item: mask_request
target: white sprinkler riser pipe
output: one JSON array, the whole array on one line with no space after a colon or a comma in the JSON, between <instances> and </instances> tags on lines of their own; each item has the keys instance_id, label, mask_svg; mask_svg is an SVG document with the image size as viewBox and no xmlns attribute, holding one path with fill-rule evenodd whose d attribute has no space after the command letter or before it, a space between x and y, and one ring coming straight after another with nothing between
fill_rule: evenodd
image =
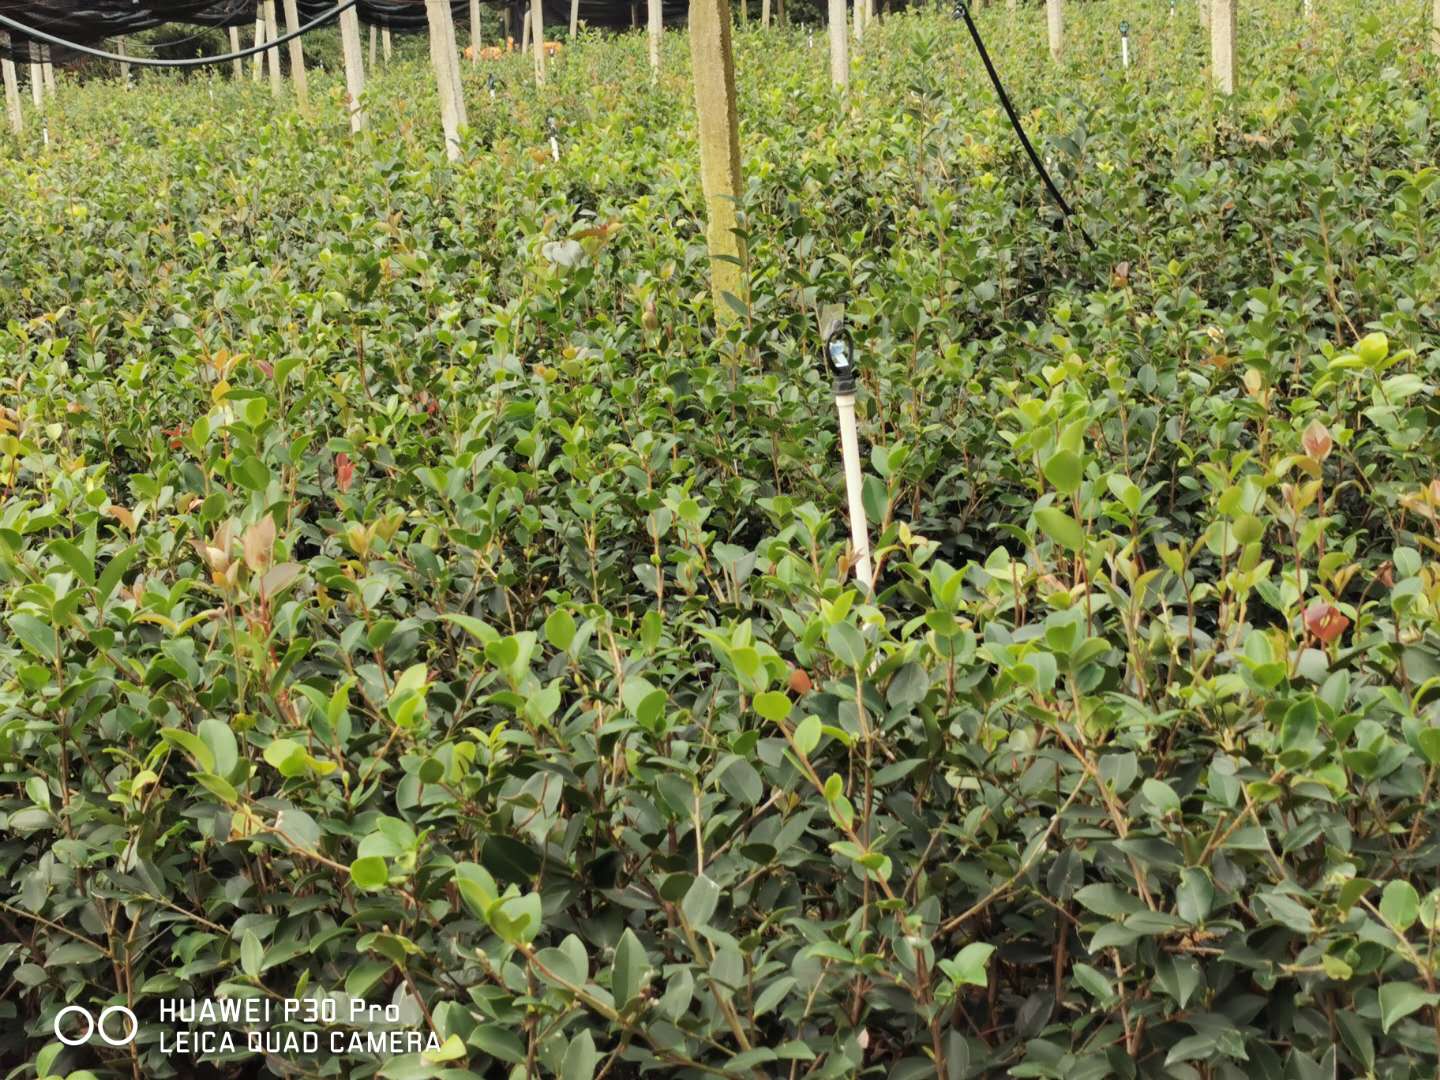
<instances>
[{"instance_id":1,"label":"white sprinkler riser pipe","mask_svg":"<svg viewBox=\"0 0 1440 1080\"><path fill-rule=\"evenodd\" d=\"M855 554L855 576L867 592L874 587L868 536L868 526L862 497L863 479L861 469L855 413L855 394L837 394L835 399L838 413L851 531L851 541Z\"/></svg>"},{"instance_id":2,"label":"white sprinkler riser pipe","mask_svg":"<svg viewBox=\"0 0 1440 1080\"><path fill-rule=\"evenodd\" d=\"M1122 35L1122 64L1126 70L1130 65L1130 60L1128 40L1128 35Z\"/></svg>"}]
</instances>

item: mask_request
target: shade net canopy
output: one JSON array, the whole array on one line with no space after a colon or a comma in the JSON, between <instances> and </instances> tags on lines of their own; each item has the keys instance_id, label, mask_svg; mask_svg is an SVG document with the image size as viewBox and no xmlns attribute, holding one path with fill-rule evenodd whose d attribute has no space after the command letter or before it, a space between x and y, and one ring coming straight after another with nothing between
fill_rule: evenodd
<instances>
[{"instance_id":1,"label":"shade net canopy","mask_svg":"<svg viewBox=\"0 0 1440 1080\"><path fill-rule=\"evenodd\" d=\"M169 24L182 24L200 28L253 27L257 16L258 0L0 0L0 13L33 28L82 45L104 48L107 40ZM428 29L424 0L361 0L356 7L361 23L386 27L400 34ZM646 22L646 0L580 0L579 18L586 26L619 29ZM0 35L9 35L8 47L0 36L0 51L23 63L34 59L30 42L22 32L0 26ZM547 26L569 25L570 0L541 0ZM297 0L300 17L305 23L334 9L336 0ZM687 0L665 0L663 7L666 24L684 23L687 13ZM517 37L523 4L501 0L486 0L486 7L512 10L516 18L511 22ZM469 0L451 0L457 26L468 22ZM76 54L52 45L51 61L64 65Z\"/></svg>"}]
</instances>

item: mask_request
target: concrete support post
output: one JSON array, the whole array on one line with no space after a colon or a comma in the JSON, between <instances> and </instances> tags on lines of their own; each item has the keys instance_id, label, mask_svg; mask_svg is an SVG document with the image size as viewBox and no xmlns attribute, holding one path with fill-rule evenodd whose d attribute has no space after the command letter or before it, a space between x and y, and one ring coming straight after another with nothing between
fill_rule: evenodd
<instances>
[{"instance_id":1,"label":"concrete support post","mask_svg":"<svg viewBox=\"0 0 1440 1080\"><path fill-rule=\"evenodd\" d=\"M746 247L736 232L739 199L743 191L729 0L690 0L689 28L698 120L698 135L702 184L707 207L707 236L715 317L721 332L738 316L726 294L748 304Z\"/></svg>"},{"instance_id":2,"label":"concrete support post","mask_svg":"<svg viewBox=\"0 0 1440 1080\"><path fill-rule=\"evenodd\" d=\"M292 79L298 102L302 108L308 106L308 80L306 71L302 41L301 37L294 37L288 44ZM287 32L294 33L301 25L298 8L297 0L283 0Z\"/></svg>"},{"instance_id":3,"label":"concrete support post","mask_svg":"<svg viewBox=\"0 0 1440 1080\"><path fill-rule=\"evenodd\" d=\"M351 7L340 14L340 25L347 94L347 109L352 133L358 133L365 129L366 121L362 103L365 81L358 15L355 8Z\"/></svg>"},{"instance_id":4,"label":"concrete support post","mask_svg":"<svg viewBox=\"0 0 1440 1080\"><path fill-rule=\"evenodd\" d=\"M1236 31L1235 0L1211 0L1212 76L1215 88L1222 94L1233 94L1235 86Z\"/></svg>"},{"instance_id":5,"label":"concrete support post","mask_svg":"<svg viewBox=\"0 0 1440 1080\"><path fill-rule=\"evenodd\" d=\"M828 32L830 48L830 61L832 84L838 87L848 86L849 69L846 21L847 17L845 0L828 0Z\"/></svg>"}]
</instances>

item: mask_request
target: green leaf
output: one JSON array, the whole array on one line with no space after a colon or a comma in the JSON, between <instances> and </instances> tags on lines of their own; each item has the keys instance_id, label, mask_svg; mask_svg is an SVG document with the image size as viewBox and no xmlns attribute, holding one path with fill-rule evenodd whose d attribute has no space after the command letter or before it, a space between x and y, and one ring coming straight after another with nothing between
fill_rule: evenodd
<instances>
[{"instance_id":1,"label":"green leaf","mask_svg":"<svg viewBox=\"0 0 1440 1080\"><path fill-rule=\"evenodd\" d=\"M51 542L48 549L63 560L81 581L89 585L95 585L95 573L93 561L76 545L68 540L58 539Z\"/></svg>"},{"instance_id":2,"label":"green leaf","mask_svg":"<svg viewBox=\"0 0 1440 1080\"><path fill-rule=\"evenodd\" d=\"M593 1080L599 1057L591 1032L587 1028L571 1040L561 1066L561 1080Z\"/></svg>"},{"instance_id":3,"label":"green leaf","mask_svg":"<svg viewBox=\"0 0 1440 1080\"><path fill-rule=\"evenodd\" d=\"M687 923L694 927L700 927L708 924L718 905L720 889L718 884L703 873L695 878L686 893L681 906L682 913Z\"/></svg>"},{"instance_id":4,"label":"green leaf","mask_svg":"<svg viewBox=\"0 0 1440 1080\"><path fill-rule=\"evenodd\" d=\"M623 932L616 946L611 975L611 992L617 1007L622 1008L636 997L650 968L648 958L638 938L628 926Z\"/></svg>"},{"instance_id":5,"label":"green leaf","mask_svg":"<svg viewBox=\"0 0 1440 1080\"><path fill-rule=\"evenodd\" d=\"M129 546L111 558L100 575L97 586L98 606L103 610L109 599L140 550L139 543Z\"/></svg>"},{"instance_id":6,"label":"green leaf","mask_svg":"<svg viewBox=\"0 0 1440 1080\"><path fill-rule=\"evenodd\" d=\"M794 732L794 741L796 748L801 755L808 758L818 745L822 734L822 724L819 718L813 715L808 716L797 725Z\"/></svg>"},{"instance_id":7,"label":"green leaf","mask_svg":"<svg viewBox=\"0 0 1440 1080\"><path fill-rule=\"evenodd\" d=\"M163 740L177 747L194 760L202 772L215 773L215 756L205 742L192 732L181 728L161 728L159 734Z\"/></svg>"},{"instance_id":8,"label":"green leaf","mask_svg":"<svg viewBox=\"0 0 1440 1080\"><path fill-rule=\"evenodd\" d=\"M229 724L214 718L207 718L200 721L197 727L197 734L200 739L211 752L213 763L213 772L223 778L229 778L238 764L238 744L234 733Z\"/></svg>"},{"instance_id":9,"label":"green leaf","mask_svg":"<svg viewBox=\"0 0 1440 1080\"><path fill-rule=\"evenodd\" d=\"M995 945L983 942L972 942L964 947L954 959L943 963L943 968L956 985L972 985L984 987L988 984L987 964L989 959L995 950Z\"/></svg>"},{"instance_id":10,"label":"green leaf","mask_svg":"<svg viewBox=\"0 0 1440 1080\"><path fill-rule=\"evenodd\" d=\"M1308 695L1296 701L1287 711L1281 723L1280 736L1282 750L1308 750L1314 742L1318 731L1319 715L1314 698Z\"/></svg>"},{"instance_id":11,"label":"green leaf","mask_svg":"<svg viewBox=\"0 0 1440 1080\"><path fill-rule=\"evenodd\" d=\"M497 900L498 892L494 878L486 868L476 863L466 862L455 865L454 879L462 900L477 918L485 919L487 910Z\"/></svg>"},{"instance_id":12,"label":"green leaf","mask_svg":"<svg viewBox=\"0 0 1440 1080\"><path fill-rule=\"evenodd\" d=\"M464 615L449 613L441 616L442 620L449 622L463 629L483 646L498 642L500 638L499 632L480 619Z\"/></svg>"},{"instance_id":13,"label":"green leaf","mask_svg":"<svg viewBox=\"0 0 1440 1080\"><path fill-rule=\"evenodd\" d=\"M1053 506L1035 510L1034 515L1037 524L1048 537L1068 550L1076 552L1083 550L1085 541L1084 531L1074 518Z\"/></svg>"},{"instance_id":14,"label":"green leaf","mask_svg":"<svg viewBox=\"0 0 1440 1080\"><path fill-rule=\"evenodd\" d=\"M1145 906L1137 897L1110 884L1098 883L1079 888L1074 895L1074 899L1089 910L1108 918L1117 919L1143 910Z\"/></svg>"},{"instance_id":15,"label":"green leaf","mask_svg":"<svg viewBox=\"0 0 1440 1080\"><path fill-rule=\"evenodd\" d=\"M251 930L247 929L242 936L240 949L241 967L245 974L253 978L258 977L262 968L264 957L264 949L257 935Z\"/></svg>"},{"instance_id":16,"label":"green leaf","mask_svg":"<svg viewBox=\"0 0 1440 1080\"><path fill-rule=\"evenodd\" d=\"M1162 781L1150 778L1143 781L1141 791L1144 796L1158 814L1163 815L1180 812L1181 807L1180 800L1170 785Z\"/></svg>"},{"instance_id":17,"label":"green leaf","mask_svg":"<svg viewBox=\"0 0 1440 1080\"><path fill-rule=\"evenodd\" d=\"M1181 870L1181 880L1176 890L1177 912L1181 919L1193 926L1203 924L1208 917L1213 903L1214 887L1208 874L1203 869L1191 867Z\"/></svg>"},{"instance_id":18,"label":"green leaf","mask_svg":"<svg viewBox=\"0 0 1440 1080\"><path fill-rule=\"evenodd\" d=\"M1046 478L1063 495L1071 495L1078 491L1083 479L1084 460L1079 454L1067 449L1059 449L1044 462L1043 471Z\"/></svg>"},{"instance_id":19,"label":"green leaf","mask_svg":"<svg viewBox=\"0 0 1440 1080\"><path fill-rule=\"evenodd\" d=\"M356 859L350 866L350 878L358 888L366 890L378 890L388 886L389 876L388 866L384 857L371 855Z\"/></svg>"},{"instance_id":20,"label":"green leaf","mask_svg":"<svg viewBox=\"0 0 1440 1080\"><path fill-rule=\"evenodd\" d=\"M1395 1023L1424 1007L1440 1004L1440 994L1429 993L1413 983L1387 982L1380 986L1379 997L1382 1031L1388 1033Z\"/></svg>"},{"instance_id":21,"label":"green leaf","mask_svg":"<svg viewBox=\"0 0 1440 1080\"><path fill-rule=\"evenodd\" d=\"M22 613L12 616L9 621L10 628L22 645L47 663L55 663L58 643L57 635L50 625L31 615Z\"/></svg>"},{"instance_id":22,"label":"green leaf","mask_svg":"<svg viewBox=\"0 0 1440 1080\"><path fill-rule=\"evenodd\" d=\"M1383 890L1379 906L1379 911L1386 921L1402 934L1416 922L1419 914L1420 897L1416 889L1407 881L1396 880L1387 883Z\"/></svg>"},{"instance_id":23,"label":"green leaf","mask_svg":"<svg viewBox=\"0 0 1440 1080\"><path fill-rule=\"evenodd\" d=\"M459 1035L451 1033L438 1049L422 1052L422 1061L433 1064L460 1059L467 1055L467 1050L464 1042Z\"/></svg>"},{"instance_id":24,"label":"green leaf","mask_svg":"<svg viewBox=\"0 0 1440 1080\"><path fill-rule=\"evenodd\" d=\"M826 635L827 644L834 656L851 669L860 670L865 666L867 651L863 637L856 628L847 623L837 623L827 628Z\"/></svg>"},{"instance_id":25,"label":"green leaf","mask_svg":"<svg viewBox=\"0 0 1440 1080\"><path fill-rule=\"evenodd\" d=\"M501 900L490 907L487 915L492 927L502 939L512 944L529 943L543 927L543 916L541 899L538 893L530 893L523 896Z\"/></svg>"},{"instance_id":26,"label":"green leaf","mask_svg":"<svg viewBox=\"0 0 1440 1080\"><path fill-rule=\"evenodd\" d=\"M768 690L757 694L753 700L754 709L761 717L774 722L779 722L787 718L791 710L792 704L787 694L782 691L774 690Z\"/></svg>"},{"instance_id":27,"label":"green leaf","mask_svg":"<svg viewBox=\"0 0 1440 1080\"><path fill-rule=\"evenodd\" d=\"M555 648L561 651L569 650L577 631L575 620L567 610L561 608L554 611L547 619L544 625L544 631L547 641Z\"/></svg>"}]
</instances>

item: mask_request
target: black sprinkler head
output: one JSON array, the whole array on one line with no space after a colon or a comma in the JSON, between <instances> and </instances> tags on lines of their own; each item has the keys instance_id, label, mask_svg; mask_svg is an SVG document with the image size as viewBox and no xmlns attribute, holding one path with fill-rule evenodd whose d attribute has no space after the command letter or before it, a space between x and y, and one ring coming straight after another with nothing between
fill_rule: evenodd
<instances>
[{"instance_id":1,"label":"black sprinkler head","mask_svg":"<svg viewBox=\"0 0 1440 1080\"><path fill-rule=\"evenodd\" d=\"M834 390L837 395L853 394L856 387L856 368L853 343L847 333L842 329L837 328L827 339L825 345L825 360L834 382Z\"/></svg>"}]
</instances>

